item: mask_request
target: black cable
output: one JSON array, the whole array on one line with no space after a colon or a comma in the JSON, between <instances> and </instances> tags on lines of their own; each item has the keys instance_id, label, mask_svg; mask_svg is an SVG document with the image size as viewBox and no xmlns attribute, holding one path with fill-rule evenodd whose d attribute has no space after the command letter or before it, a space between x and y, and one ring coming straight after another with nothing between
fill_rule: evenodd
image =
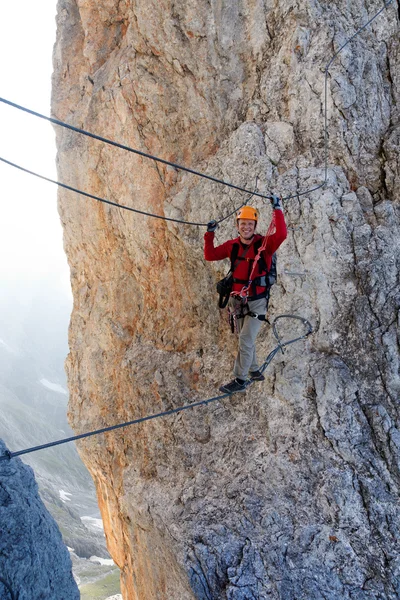
<instances>
[{"instance_id":1,"label":"black cable","mask_svg":"<svg viewBox=\"0 0 400 600\"><path fill-rule=\"evenodd\" d=\"M225 392L225 394L217 396L158 413L111 426L106 427L67 438L13 452L8 451L0 456L0 461L35 452L44 449L60 445L85 438L97 435L144 422L178 413L182 411L201 406L205 406L213 402L219 401L231 395ZM272 360L275 355L280 348L291 344L305 338L312 333L312 326L306 319L292 315L281 315L276 317L273 323L273 332L278 342L278 346L270 353L260 369L263 372ZM290 318L300 320L308 328L304 335L282 343L275 325L276 321L282 318ZM250 380L246 385L246 387L250 386L253 382Z\"/></svg>"},{"instance_id":2,"label":"black cable","mask_svg":"<svg viewBox=\"0 0 400 600\"><path fill-rule=\"evenodd\" d=\"M394 0L390 0L385 3L381 9L367 22L350 37L339 49L332 57L326 66L325 71L329 71L328 70L333 62L341 51L358 35L382 13Z\"/></svg>"},{"instance_id":3,"label":"black cable","mask_svg":"<svg viewBox=\"0 0 400 600\"><path fill-rule=\"evenodd\" d=\"M324 181L317 186L303 192L298 192L295 194L282 198L282 200L287 200L295 198L299 196L305 195L317 190L325 186L328 179L328 130L327 107L327 93L329 68L342 50L386 9L394 0L389 0L373 17L353 34L339 49L331 58L325 67L324 84L324 155L325 153L324 162Z\"/></svg>"},{"instance_id":4,"label":"black cable","mask_svg":"<svg viewBox=\"0 0 400 600\"><path fill-rule=\"evenodd\" d=\"M225 186L266 199L271 199L270 195L262 194L258 192L253 192L246 188L240 187L220 179L207 175L203 173L144 152L92 133L59 120L42 114L8 100L0 97L0 102L27 113L62 127L92 138L121 149L172 167L179 170L182 170ZM283 201L309 194L325 186L328 178L328 168L327 164L328 156L328 133L327 110L327 86L328 72L331 65L343 48L349 43L358 35L388 7L394 0L389 0L373 17L353 34L340 48L332 57L325 67L324 100L324 151L325 155L324 162L324 179L322 183L310 189L287 196L282 198ZM14 167L40 178L76 192L77 193L99 200L99 198L43 176L22 167L2 158L0 160ZM207 224L187 222L182 220L169 218L164 217L143 211L123 207L110 201L105 201L109 204L123 208L142 214L157 218L175 222L193 225L205 226ZM229 215L218 221L219 223L228 218L244 204L243 204Z\"/></svg>"},{"instance_id":5,"label":"black cable","mask_svg":"<svg viewBox=\"0 0 400 600\"><path fill-rule=\"evenodd\" d=\"M238 186L217 178L189 168L179 164L171 162L153 155L144 152L92 133L80 128L71 125L62 121L42 114L22 106L0 97L0 102L21 110L27 113L50 122L54 124L108 144L138 155L172 167L178 170L182 170L192 174L209 180L215 183L221 184L242 192L249 193L269 200L270 196L256 192L252 192L249 189Z\"/></svg>"},{"instance_id":6,"label":"black cable","mask_svg":"<svg viewBox=\"0 0 400 600\"><path fill-rule=\"evenodd\" d=\"M308 320L298 316L292 315L285 314L281 315L278 315L274 320L272 324L272 328L274 335L278 342L278 345L273 349L264 362L260 369L261 372L264 372L272 360L279 351L280 349L283 354L283 347L290 345L306 337L311 334L313 330L311 325ZM307 327L307 332L303 335L283 343L282 342L277 329L277 321L283 318L288 318L301 321L304 326Z\"/></svg>"},{"instance_id":7,"label":"black cable","mask_svg":"<svg viewBox=\"0 0 400 600\"><path fill-rule=\"evenodd\" d=\"M119 204L115 202L96 196L63 183L44 176L16 164L4 158L0 157L0 161L38 178L55 184L63 188L74 192L78 194L106 204L147 216L162 220L175 222L183 224L198 226L207 226L207 223L191 222L183 220L162 216ZM216 222L220 223L230 217L237 209ZM241 206L248 202L254 193L253 192Z\"/></svg>"},{"instance_id":8,"label":"black cable","mask_svg":"<svg viewBox=\"0 0 400 600\"><path fill-rule=\"evenodd\" d=\"M228 396L230 394L223 394L225 395L218 396L187 405L177 408L147 416L126 422L77 435L33 447L14 452L10 452L0 456L0 461L8 458L12 458L44 449L60 445L74 441L108 432L158 418L168 416L182 411L211 403L222 399Z\"/></svg>"}]
</instances>

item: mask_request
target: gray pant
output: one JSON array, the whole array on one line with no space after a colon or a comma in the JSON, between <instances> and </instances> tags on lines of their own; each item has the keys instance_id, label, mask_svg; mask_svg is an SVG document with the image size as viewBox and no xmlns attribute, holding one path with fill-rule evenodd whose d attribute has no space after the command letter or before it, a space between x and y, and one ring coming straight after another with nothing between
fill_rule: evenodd
<instances>
[{"instance_id":1,"label":"gray pant","mask_svg":"<svg viewBox=\"0 0 400 600\"><path fill-rule=\"evenodd\" d=\"M256 339L263 322L256 318L248 316L243 317L245 318L237 319L237 323L239 335L239 347L234 366L234 376L243 380L247 379L249 371L252 372L258 370L259 366L257 361L255 345ZM247 302L249 310L261 315L266 313L266 298ZM228 305L231 311L235 311L240 312L240 301L231 297Z\"/></svg>"}]
</instances>

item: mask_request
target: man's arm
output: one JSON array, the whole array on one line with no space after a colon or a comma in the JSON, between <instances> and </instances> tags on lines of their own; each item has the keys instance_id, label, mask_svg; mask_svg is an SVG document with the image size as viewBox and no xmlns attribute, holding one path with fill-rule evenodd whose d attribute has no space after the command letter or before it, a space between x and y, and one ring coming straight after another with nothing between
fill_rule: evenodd
<instances>
[{"instance_id":1,"label":"man's arm","mask_svg":"<svg viewBox=\"0 0 400 600\"><path fill-rule=\"evenodd\" d=\"M231 254L232 246L232 240L230 240L221 245L214 247L214 239L215 233L212 231L207 231L204 236L204 257L206 261L212 261L221 260L225 258L229 258Z\"/></svg>"},{"instance_id":2,"label":"man's arm","mask_svg":"<svg viewBox=\"0 0 400 600\"><path fill-rule=\"evenodd\" d=\"M287 229L285 220L284 215L281 208L274 209L274 214L275 224L276 228L274 233L268 237L265 253L270 256L275 252L286 238L287 236Z\"/></svg>"}]
</instances>

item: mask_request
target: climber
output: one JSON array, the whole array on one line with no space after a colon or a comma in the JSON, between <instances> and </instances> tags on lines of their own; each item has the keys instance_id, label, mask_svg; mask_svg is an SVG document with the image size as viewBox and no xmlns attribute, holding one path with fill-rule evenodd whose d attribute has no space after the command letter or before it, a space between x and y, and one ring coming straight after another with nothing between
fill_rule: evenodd
<instances>
[{"instance_id":1,"label":"climber","mask_svg":"<svg viewBox=\"0 0 400 600\"><path fill-rule=\"evenodd\" d=\"M207 225L207 231L204 236L204 256L206 261L215 261L233 257L231 263L233 275L233 281L232 294L227 305L230 313L236 317L237 330L239 334L239 347L233 370L234 378L231 382L224 385L219 388L221 392L226 393L245 392L249 376L252 381L262 381L266 378L261 373L257 362L255 346L256 338L266 315L269 295L268 275L272 262L272 256L287 236L287 230L280 198L272 195L271 202L274 212L275 229L267 238L255 233L258 220L258 211L254 208L247 206L240 208L236 215L236 226L240 237L228 241L214 248L214 233L218 226L217 221L210 221ZM247 297L241 298L240 295L249 280L254 261L263 242L265 242L265 250L261 252L256 269L256 275L249 290Z\"/></svg>"}]
</instances>

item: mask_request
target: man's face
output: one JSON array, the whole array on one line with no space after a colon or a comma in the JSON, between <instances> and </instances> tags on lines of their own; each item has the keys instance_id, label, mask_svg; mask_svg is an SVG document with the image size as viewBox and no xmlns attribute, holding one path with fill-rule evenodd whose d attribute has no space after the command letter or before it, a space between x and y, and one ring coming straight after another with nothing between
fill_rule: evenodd
<instances>
[{"instance_id":1,"label":"man's face","mask_svg":"<svg viewBox=\"0 0 400 600\"><path fill-rule=\"evenodd\" d=\"M256 226L256 221L248 219L238 219L237 224L238 231L240 236L243 240L247 241L251 240L254 235Z\"/></svg>"}]
</instances>

